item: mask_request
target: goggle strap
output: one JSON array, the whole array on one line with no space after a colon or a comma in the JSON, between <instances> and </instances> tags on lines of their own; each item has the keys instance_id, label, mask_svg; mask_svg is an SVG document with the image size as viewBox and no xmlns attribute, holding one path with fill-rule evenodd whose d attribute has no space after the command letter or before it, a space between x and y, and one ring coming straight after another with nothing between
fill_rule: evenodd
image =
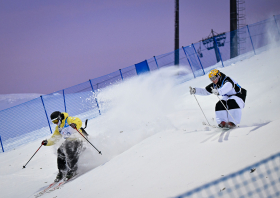
<instances>
[{"instance_id":1,"label":"goggle strap","mask_svg":"<svg viewBox=\"0 0 280 198\"><path fill-rule=\"evenodd\" d=\"M58 116L58 117L51 120L52 121L61 119L60 118L60 116Z\"/></svg>"}]
</instances>

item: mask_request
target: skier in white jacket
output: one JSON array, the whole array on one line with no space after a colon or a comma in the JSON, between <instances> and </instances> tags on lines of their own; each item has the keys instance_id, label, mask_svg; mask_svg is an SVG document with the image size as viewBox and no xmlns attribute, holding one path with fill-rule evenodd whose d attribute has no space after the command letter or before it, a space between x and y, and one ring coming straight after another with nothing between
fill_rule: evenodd
<instances>
[{"instance_id":1,"label":"skier in white jacket","mask_svg":"<svg viewBox=\"0 0 280 198\"><path fill-rule=\"evenodd\" d=\"M215 109L216 119L218 126L222 128L226 127L229 128L233 128L240 123L242 114L242 110L245 106L245 102L247 91L243 88L234 80L216 69L212 69L208 75L212 83L204 88L194 88L190 87L190 94L202 95L203 96L213 94L222 96L221 101L217 101ZM229 113L231 115L228 115L228 111ZM227 107L227 110L224 108Z\"/></svg>"}]
</instances>

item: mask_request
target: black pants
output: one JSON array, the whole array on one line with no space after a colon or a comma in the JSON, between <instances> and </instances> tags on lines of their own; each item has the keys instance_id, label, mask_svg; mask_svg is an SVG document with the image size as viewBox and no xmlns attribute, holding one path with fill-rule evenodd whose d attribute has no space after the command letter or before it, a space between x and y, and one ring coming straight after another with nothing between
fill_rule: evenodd
<instances>
[{"instance_id":1,"label":"black pants","mask_svg":"<svg viewBox=\"0 0 280 198\"><path fill-rule=\"evenodd\" d=\"M65 140L65 142L58 148L57 153L57 165L59 170L62 171L70 171L75 172L78 168L77 164L79 157L80 154L82 150L83 142L80 140Z\"/></svg>"},{"instance_id":2,"label":"black pants","mask_svg":"<svg viewBox=\"0 0 280 198\"><path fill-rule=\"evenodd\" d=\"M225 107L229 110L234 109L240 109L239 105L237 103L234 99L230 99L226 101L224 100L218 101L216 104L215 111L221 111L226 110Z\"/></svg>"},{"instance_id":3,"label":"black pants","mask_svg":"<svg viewBox=\"0 0 280 198\"><path fill-rule=\"evenodd\" d=\"M226 101L224 100L218 101L216 104L215 111L221 111L226 110L225 108L226 106L228 110L234 109L238 109L240 108L236 101L234 99L230 99ZM242 99L244 102L245 103L247 92L246 90L242 88L241 93L238 93L233 96L236 96Z\"/></svg>"}]
</instances>

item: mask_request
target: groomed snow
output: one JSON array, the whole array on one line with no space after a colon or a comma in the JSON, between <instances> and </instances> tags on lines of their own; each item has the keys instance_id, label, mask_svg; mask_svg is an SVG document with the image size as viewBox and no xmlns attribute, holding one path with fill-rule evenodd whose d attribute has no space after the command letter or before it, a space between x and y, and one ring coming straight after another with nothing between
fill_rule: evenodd
<instances>
[{"instance_id":1,"label":"groomed snow","mask_svg":"<svg viewBox=\"0 0 280 198\"><path fill-rule=\"evenodd\" d=\"M87 131L90 135L90 140L104 155L99 155L90 145L80 158L79 165L79 170L83 175L60 189L42 196L47 198L78 197L89 198L93 197L104 198L112 197L135 198L173 197L206 183L227 175L259 161L272 155L280 152L279 142L280 136L279 130L280 108L279 99L280 83L279 77L280 49L278 48L260 54L227 67L219 69L234 79L248 91L243 117L239 128L223 133L217 129L207 128L201 124L205 120L194 97L189 94L189 86L204 87L210 83L208 76L203 76L179 85L176 76L178 69L174 68L163 69L150 75L133 78L121 84L110 87L99 95L100 99L107 102L109 109L107 113L89 121ZM48 147L42 147L30 162L24 170L22 167L39 147L42 140L38 140L20 147L12 151L0 154L0 175L1 197L32 197L37 190L53 181L57 173L56 162L56 150L58 146ZM215 103L219 100L215 95L207 96L196 96L210 123L215 124L213 120Z\"/></svg>"}]
</instances>

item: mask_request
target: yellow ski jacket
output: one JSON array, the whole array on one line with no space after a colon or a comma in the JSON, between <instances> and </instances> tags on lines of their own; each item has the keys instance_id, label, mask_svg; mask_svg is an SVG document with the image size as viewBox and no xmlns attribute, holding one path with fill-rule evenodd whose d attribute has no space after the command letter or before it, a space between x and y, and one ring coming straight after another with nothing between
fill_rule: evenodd
<instances>
[{"instance_id":1,"label":"yellow ski jacket","mask_svg":"<svg viewBox=\"0 0 280 198\"><path fill-rule=\"evenodd\" d=\"M81 132L83 132L79 129L82 127L82 121L77 117L69 117L68 113L63 112L62 114L64 114L64 118L61 122L60 126L57 125L54 132L52 136L47 140L48 142L46 146L50 146L53 145L59 141L62 137L62 135L59 129L59 128L61 129L65 127L66 125L68 126L73 123L77 124L76 125L76 128ZM68 138L72 139L71 136ZM76 139L75 137L74 139Z\"/></svg>"}]
</instances>

